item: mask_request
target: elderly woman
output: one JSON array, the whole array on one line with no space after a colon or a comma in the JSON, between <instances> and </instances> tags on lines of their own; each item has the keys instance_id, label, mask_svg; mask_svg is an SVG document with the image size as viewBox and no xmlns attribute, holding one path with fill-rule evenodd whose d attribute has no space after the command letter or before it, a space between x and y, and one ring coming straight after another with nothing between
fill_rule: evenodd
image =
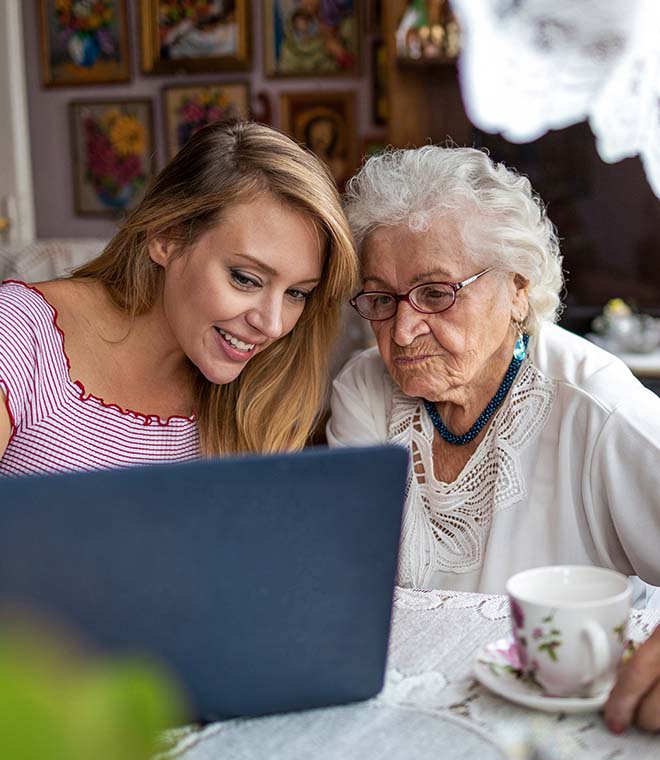
<instances>
[{"instance_id":1,"label":"elderly woman","mask_svg":"<svg viewBox=\"0 0 660 760\"><path fill-rule=\"evenodd\" d=\"M391 152L370 159L348 186L346 209L361 257L363 285L351 304L371 324L378 346L355 357L335 380L328 434L330 445L366 444L387 441L405 446L412 455L400 552L399 583L406 586L503 593L506 579L521 569L548 564L593 564L613 568L660 585L660 399L642 386L620 360L556 325L562 284L561 261L556 234L529 182L475 149L430 147ZM639 696L656 684L654 696L636 718L646 728L660 728L660 665L635 670L644 686L625 687L609 718L613 730L627 725Z\"/></svg>"}]
</instances>

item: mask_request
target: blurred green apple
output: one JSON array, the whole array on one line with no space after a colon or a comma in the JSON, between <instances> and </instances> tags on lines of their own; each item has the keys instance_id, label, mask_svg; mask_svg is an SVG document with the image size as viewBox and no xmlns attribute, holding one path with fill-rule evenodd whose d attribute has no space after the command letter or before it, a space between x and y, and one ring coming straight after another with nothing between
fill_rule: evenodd
<instances>
[{"instance_id":1,"label":"blurred green apple","mask_svg":"<svg viewBox=\"0 0 660 760\"><path fill-rule=\"evenodd\" d=\"M158 736L164 730L187 722L185 701L178 686L165 670L153 663L138 660L99 658L75 648L69 639L53 632L36 631L34 624L17 626L13 624L9 627L0 625L0 757L13 760L148 760L162 747Z\"/></svg>"}]
</instances>

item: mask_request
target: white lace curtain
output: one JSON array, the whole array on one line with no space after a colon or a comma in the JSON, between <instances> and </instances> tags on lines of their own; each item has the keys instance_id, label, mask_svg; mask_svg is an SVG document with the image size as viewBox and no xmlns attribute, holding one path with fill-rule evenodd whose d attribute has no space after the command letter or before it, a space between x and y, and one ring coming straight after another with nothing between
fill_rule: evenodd
<instances>
[{"instance_id":1,"label":"white lace curtain","mask_svg":"<svg viewBox=\"0 0 660 760\"><path fill-rule=\"evenodd\" d=\"M499 132L511 142L526 142L536 139L550 129L558 129L587 119L596 138L598 151L603 160L610 163L639 154L652 189L660 198L660 0L450 0L462 29L463 47L459 62L462 92L468 115L476 126L487 132Z\"/></svg>"}]
</instances>

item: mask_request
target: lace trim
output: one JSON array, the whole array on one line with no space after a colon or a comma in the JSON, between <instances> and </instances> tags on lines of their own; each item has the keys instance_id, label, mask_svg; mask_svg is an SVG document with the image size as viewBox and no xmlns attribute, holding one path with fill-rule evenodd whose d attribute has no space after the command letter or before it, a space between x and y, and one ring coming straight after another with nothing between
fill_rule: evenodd
<instances>
[{"instance_id":1,"label":"lace trim","mask_svg":"<svg viewBox=\"0 0 660 760\"><path fill-rule=\"evenodd\" d=\"M535 366L528 362L523 367L509 395L493 419L484 438L456 480L451 483L440 482L434 477L432 450L434 428L420 400L405 396L398 387L394 387L388 437L390 442L405 446L411 453L412 463L406 487L406 501L401 540L398 584L420 588L427 587L433 574L437 572L468 573L480 567L493 516L524 498L527 493L520 462L520 453L538 433L547 421L556 395L556 383L544 377Z\"/></svg>"}]
</instances>

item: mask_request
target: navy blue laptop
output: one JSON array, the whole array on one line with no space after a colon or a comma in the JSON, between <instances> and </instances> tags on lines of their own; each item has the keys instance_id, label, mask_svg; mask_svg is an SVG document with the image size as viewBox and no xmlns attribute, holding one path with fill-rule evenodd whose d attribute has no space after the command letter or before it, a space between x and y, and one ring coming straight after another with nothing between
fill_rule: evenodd
<instances>
[{"instance_id":1,"label":"navy blue laptop","mask_svg":"<svg viewBox=\"0 0 660 760\"><path fill-rule=\"evenodd\" d=\"M336 704L369 698L382 689L407 468L407 452L394 446L356 449L310 449L298 454L237 458L67 475L0 480L0 606L21 602L71 626L102 651L114 653L148 653L166 663L187 692L198 718L206 720L239 715L253 715Z\"/></svg>"}]
</instances>

